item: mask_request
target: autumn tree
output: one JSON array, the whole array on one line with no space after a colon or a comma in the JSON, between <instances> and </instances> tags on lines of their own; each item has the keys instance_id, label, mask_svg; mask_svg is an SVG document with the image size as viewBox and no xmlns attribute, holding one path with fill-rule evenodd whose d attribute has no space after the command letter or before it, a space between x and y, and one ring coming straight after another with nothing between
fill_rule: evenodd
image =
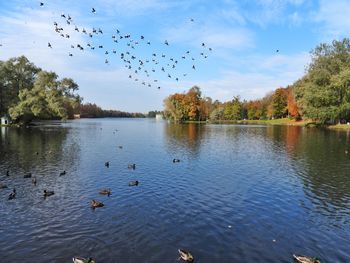
<instances>
[{"instance_id":1,"label":"autumn tree","mask_svg":"<svg viewBox=\"0 0 350 263\"><path fill-rule=\"evenodd\" d=\"M294 94L294 91L293 87L288 87L287 90L287 107L288 115L292 118L296 120L299 120L301 116L300 117L299 109L296 102Z\"/></svg>"},{"instance_id":2,"label":"autumn tree","mask_svg":"<svg viewBox=\"0 0 350 263\"><path fill-rule=\"evenodd\" d=\"M271 103L272 109L272 114L274 118L282 118L286 116L287 114L287 94L286 90L282 88L278 88L274 93L272 97L272 105Z\"/></svg>"}]
</instances>

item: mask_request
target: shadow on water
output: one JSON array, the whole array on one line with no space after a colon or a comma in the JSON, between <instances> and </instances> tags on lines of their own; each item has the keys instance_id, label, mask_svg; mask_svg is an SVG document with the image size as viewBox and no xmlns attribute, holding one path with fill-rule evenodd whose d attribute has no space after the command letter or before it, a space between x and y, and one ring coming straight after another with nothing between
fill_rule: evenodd
<instances>
[{"instance_id":1,"label":"shadow on water","mask_svg":"<svg viewBox=\"0 0 350 263\"><path fill-rule=\"evenodd\" d=\"M271 127L267 129L267 137L271 138L276 148L284 148L287 154L293 163L293 168L297 171L296 174L303 183L303 189L308 201L302 200L302 207L315 213L330 217L343 222L349 224L350 204L350 182L349 178L350 170L350 156L349 151L350 133L342 131L334 131L323 129L287 126L285 127Z\"/></svg>"},{"instance_id":2,"label":"shadow on water","mask_svg":"<svg viewBox=\"0 0 350 263\"><path fill-rule=\"evenodd\" d=\"M200 152L201 143L205 138L207 126L202 124L195 124L191 123L187 124L179 124L169 123L165 125L165 139L169 152L176 153L183 155L180 153L188 152L194 157L198 156Z\"/></svg>"},{"instance_id":3,"label":"shadow on water","mask_svg":"<svg viewBox=\"0 0 350 263\"><path fill-rule=\"evenodd\" d=\"M6 164L1 167L1 173L8 169L12 175L21 174L23 177L23 173L32 172L35 176L35 170L42 165L41 164L46 162L57 169L67 169L72 166L79 149L77 144L66 147L66 141L69 130L62 127L49 127L41 126L43 127L21 128L6 128L2 127L0 130L0 145L1 159L6 160Z\"/></svg>"}]
</instances>

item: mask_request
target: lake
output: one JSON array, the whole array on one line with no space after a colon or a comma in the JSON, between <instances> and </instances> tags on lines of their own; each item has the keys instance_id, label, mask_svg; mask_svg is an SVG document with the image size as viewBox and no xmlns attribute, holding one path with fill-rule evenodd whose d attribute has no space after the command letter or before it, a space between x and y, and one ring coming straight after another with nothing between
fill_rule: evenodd
<instances>
[{"instance_id":1,"label":"lake","mask_svg":"<svg viewBox=\"0 0 350 263\"><path fill-rule=\"evenodd\" d=\"M350 133L301 127L226 125L178 125L152 119L83 119L65 122L47 122L31 128L0 128L0 183L6 184L9 188L0 190L0 248L1 262L70 262L73 256L93 257L97 262L177 262L178 248L190 250L197 262L293 262L292 253L318 257L323 262L350 262ZM94 210L89 207L92 199L100 200L105 206ZM31 179L22 178L29 171L37 178L37 186L32 185ZM113 194L109 197L98 194L102 188L111 188ZM52 190L56 193L44 200L43 189ZM14 187L17 191L16 199L8 201L8 196ZM141 183L135 187L129 187L128 182L136 179ZM128 170L128 164L136 164L136 170ZM173 163L174 158L180 159L180 163ZM107 161L111 162L109 168L104 165ZM65 169L66 175L58 176ZM5 176L8 169L11 176Z\"/></svg>"}]
</instances>

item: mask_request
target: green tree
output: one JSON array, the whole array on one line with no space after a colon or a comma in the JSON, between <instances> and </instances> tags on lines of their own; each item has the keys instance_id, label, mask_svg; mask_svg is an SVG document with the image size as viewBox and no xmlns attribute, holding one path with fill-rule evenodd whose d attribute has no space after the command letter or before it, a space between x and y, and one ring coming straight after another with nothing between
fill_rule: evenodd
<instances>
[{"instance_id":1,"label":"green tree","mask_svg":"<svg viewBox=\"0 0 350 263\"><path fill-rule=\"evenodd\" d=\"M286 116L287 112L287 94L285 89L281 88L280 88L276 90L272 97L272 113L274 118L282 118Z\"/></svg>"},{"instance_id":2,"label":"green tree","mask_svg":"<svg viewBox=\"0 0 350 263\"><path fill-rule=\"evenodd\" d=\"M8 109L12 106L18 102L18 96L21 90L25 89L29 89L33 88L34 81L40 69L30 62L25 56L20 56L22 57L12 58L5 62L0 62L0 114L7 113Z\"/></svg>"},{"instance_id":3,"label":"green tree","mask_svg":"<svg viewBox=\"0 0 350 263\"><path fill-rule=\"evenodd\" d=\"M79 96L74 95L74 93L78 88L77 84L71 79L64 79L60 82L56 73L52 72L40 71L35 81L32 89L25 88L20 90L19 95L19 102L14 106L9 109L10 116L13 120L21 122L27 122L35 118L40 119L50 119L54 118L67 119L68 115L67 104L72 105L79 102L80 98Z\"/></svg>"},{"instance_id":4,"label":"green tree","mask_svg":"<svg viewBox=\"0 0 350 263\"><path fill-rule=\"evenodd\" d=\"M309 66L307 74L300 80L294 84L295 88L295 95L299 106L303 115L307 117L324 123L329 122L333 123L342 119L349 119L350 105L350 40L346 38L340 41L333 41L332 44L322 44L316 47L312 52L312 60Z\"/></svg>"},{"instance_id":5,"label":"green tree","mask_svg":"<svg viewBox=\"0 0 350 263\"><path fill-rule=\"evenodd\" d=\"M224 120L224 109L223 107L219 107L215 109L211 112L210 117L210 119L214 121L219 120Z\"/></svg>"},{"instance_id":6,"label":"green tree","mask_svg":"<svg viewBox=\"0 0 350 263\"><path fill-rule=\"evenodd\" d=\"M224 104L224 115L225 119L230 120L238 120L242 118L242 104L240 101L240 100L239 96L237 96L233 98L233 100Z\"/></svg>"}]
</instances>

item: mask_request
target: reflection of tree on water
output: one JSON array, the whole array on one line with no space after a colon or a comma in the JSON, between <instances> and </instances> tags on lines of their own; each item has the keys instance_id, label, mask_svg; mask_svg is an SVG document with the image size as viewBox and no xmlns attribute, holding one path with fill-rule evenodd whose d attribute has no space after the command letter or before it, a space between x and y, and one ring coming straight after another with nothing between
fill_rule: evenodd
<instances>
[{"instance_id":1,"label":"reflection of tree on water","mask_svg":"<svg viewBox=\"0 0 350 263\"><path fill-rule=\"evenodd\" d=\"M54 170L65 169L71 167L76 159L79 148L77 144L73 142L67 145L67 137L69 130L61 127L44 127L26 128L6 128L0 130L0 165L6 169L18 173L40 171L40 169L48 170L47 165L56 169Z\"/></svg>"},{"instance_id":2,"label":"reflection of tree on water","mask_svg":"<svg viewBox=\"0 0 350 263\"><path fill-rule=\"evenodd\" d=\"M349 181L350 168L349 155L345 154L348 150L350 138L348 133L308 128L294 127L284 127L277 129L272 129L271 134L274 141L284 142L288 154L293 160L295 170L297 175L301 177L304 186L305 196L309 199L311 207L322 214L340 219L344 213L348 214L350 211L350 179Z\"/></svg>"},{"instance_id":3,"label":"reflection of tree on water","mask_svg":"<svg viewBox=\"0 0 350 263\"><path fill-rule=\"evenodd\" d=\"M189 124L175 124L171 123L166 125L165 124L166 145L169 146L169 150L174 153L183 152L183 151L188 152L194 155L198 155L200 151L201 141L203 140L206 130L206 125L196 124L191 123Z\"/></svg>"}]
</instances>

